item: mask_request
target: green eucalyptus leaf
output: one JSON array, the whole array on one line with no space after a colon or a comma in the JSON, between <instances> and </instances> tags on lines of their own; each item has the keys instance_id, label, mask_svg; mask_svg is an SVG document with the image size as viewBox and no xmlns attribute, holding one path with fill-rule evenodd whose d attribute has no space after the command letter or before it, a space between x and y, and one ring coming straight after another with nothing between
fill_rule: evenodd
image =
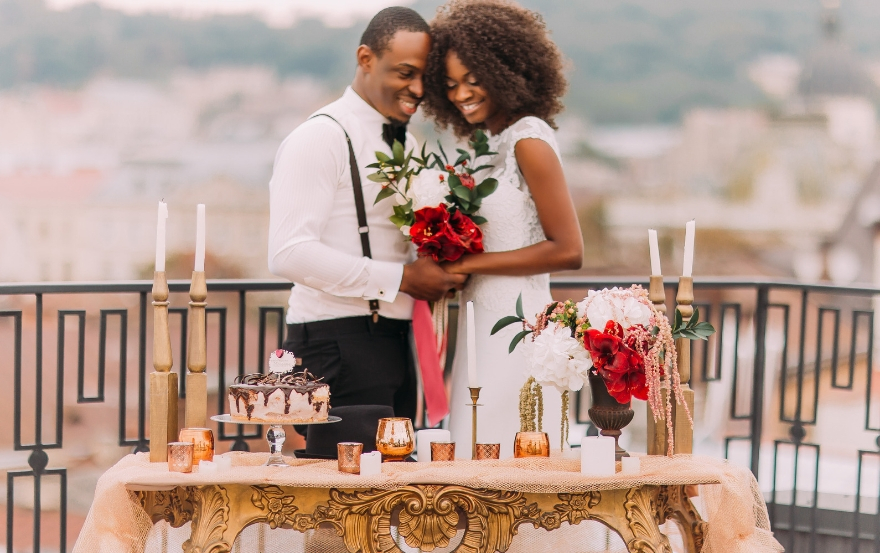
<instances>
[{"instance_id":1,"label":"green eucalyptus leaf","mask_svg":"<svg viewBox=\"0 0 880 553\"><path fill-rule=\"evenodd\" d=\"M525 318L523 313L522 300L522 292L520 292L516 302L515 312L520 319L524 319Z\"/></svg>"},{"instance_id":2,"label":"green eucalyptus leaf","mask_svg":"<svg viewBox=\"0 0 880 553\"><path fill-rule=\"evenodd\" d=\"M550 303L545 313L546 316L550 316L551 314L558 305L560 303L557 301Z\"/></svg>"},{"instance_id":3,"label":"green eucalyptus leaf","mask_svg":"<svg viewBox=\"0 0 880 553\"><path fill-rule=\"evenodd\" d=\"M517 334L513 339L510 344L509 349L509 353L512 353L521 340L533 332L530 330L524 330Z\"/></svg>"},{"instance_id":4,"label":"green eucalyptus leaf","mask_svg":"<svg viewBox=\"0 0 880 553\"><path fill-rule=\"evenodd\" d=\"M512 324L521 323L523 319L513 316L505 316L497 321L491 330L490 335L494 335L495 334L502 329Z\"/></svg>"},{"instance_id":5,"label":"green eucalyptus leaf","mask_svg":"<svg viewBox=\"0 0 880 553\"><path fill-rule=\"evenodd\" d=\"M375 155L378 161L384 163L388 163L392 161L392 158L388 156L388 155L381 151L377 151L376 150Z\"/></svg>"},{"instance_id":6,"label":"green eucalyptus leaf","mask_svg":"<svg viewBox=\"0 0 880 553\"><path fill-rule=\"evenodd\" d=\"M461 164L462 162L467 160L470 159L469 153L465 152L458 157L453 165L457 166Z\"/></svg>"},{"instance_id":7,"label":"green eucalyptus leaf","mask_svg":"<svg viewBox=\"0 0 880 553\"><path fill-rule=\"evenodd\" d=\"M494 166L495 165L490 165L484 164L472 169L473 172L477 172L481 170L493 168Z\"/></svg>"},{"instance_id":8,"label":"green eucalyptus leaf","mask_svg":"<svg viewBox=\"0 0 880 553\"><path fill-rule=\"evenodd\" d=\"M367 168L371 168L380 169L383 167L383 164L378 162L374 163L372 163L366 166Z\"/></svg>"},{"instance_id":9,"label":"green eucalyptus leaf","mask_svg":"<svg viewBox=\"0 0 880 553\"><path fill-rule=\"evenodd\" d=\"M487 223L489 221L485 218L477 215L472 215L471 213L470 217L474 224L479 225L483 225Z\"/></svg>"},{"instance_id":10,"label":"green eucalyptus leaf","mask_svg":"<svg viewBox=\"0 0 880 553\"><path fill-rule=\"evenodd\" d=\"M386 183L390 182L390 178L386 174L382 172L379 172L371 174L366 177L371 181L379 183Z\"/></svg>"},{"instance_id":11,"label":"green eucalyptus leaf","mask_svg":"<svg viewBox=\"0 0 880 553\"><path fill-rule=\"evenodd\" d=\"M447 165L448 163L448 157L444 150L443 149L442 144L438 139L438 146L444 160ZM439 157L438 160L439 162Z\"/></svg>"},{"instance_id":12,"label":"green eucalyptus leaf","mask_svg":"<svg viewBox=\"0 0 880 553\"><path fill-rule=\"evenodd\" d=\"M398 166L400 166L404 164L405 157L404 148L402 144L398 140L394 140L392 147L393 159L393 163Z\"/></svg>"},{"instance_id":13,"label":"green eucalyptus leaf","mask_svg":"<svg viewBox=\"0 0 880 553\"><path fill-rule=\"evenodd\" d=\"M497 189L498 185L498 181L493 178L487 178L474 188L476 192L480 198L484 198L490 195Z\"/></svg>"},{"instance_id":14,"label":"green eucalyptus leaf","mask_svg":"<svg viewBox=\"0 0 880 553\"><path fill-rule=\"evenodd\" d=\"M374 202L374 205L379 202L394 195L396 193L394 189L390 187L386 187L381 190L378 194Z\"/></svg>"}]
</instances>

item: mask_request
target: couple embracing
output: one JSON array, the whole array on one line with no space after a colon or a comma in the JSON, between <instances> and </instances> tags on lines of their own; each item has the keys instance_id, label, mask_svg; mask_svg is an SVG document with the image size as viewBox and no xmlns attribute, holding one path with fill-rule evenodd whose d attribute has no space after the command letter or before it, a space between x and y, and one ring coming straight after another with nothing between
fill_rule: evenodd
<instances>
[{"instance_id":1,"label":"couple embracing","mask_svg":"<svg viewBox=\"0 0 880 553\"><path fill-rule=\"evenodd\" d=\"M490 337L490 329L499 318L510 313L520 292L525 313L534 313L551 301L548 273L581 267L583 246L579 224L565 180L553 128L565 88L561 54L550 39L540 15L503 0L453 0L441 8L430 25L411 8L385 8L370 21L356 53L357 66L354 79L341 98L319 110L285 139L278 151L270 184L269 270L294 282L287 313L288 335L284 347L303 359L304 365L330 385L333 407L351 405L387 405L399 416L416 416L416 380L409 339L414 300L435 301L461 289L461 302L474 301L482 410L479 440L502 443L502 457L511 455L514 435L519 430L518 399L526 364L518 350L508 356L508 345L515 331ZM450 128L463 143L479 128L488 133L490 150L495 153L481 176L497 178L498 189L484 200L478 214L489 221L482 226L484 253L465 255L453 262L436 264L430 257L416 257L412 246L389 219L395 201L391 197L373 204L381 185L367 179L377 151L389 154L395 138L408 150L420 148L405 126L420 105L439 128ZM450 399L450 429L461 453L470 450L470 425L466 341L460 332L456 347ZM560 408L559 394L546 389L545 408L552 413ZM465 325L462 308L458 328Z\"/></svg>"}]
</instances>

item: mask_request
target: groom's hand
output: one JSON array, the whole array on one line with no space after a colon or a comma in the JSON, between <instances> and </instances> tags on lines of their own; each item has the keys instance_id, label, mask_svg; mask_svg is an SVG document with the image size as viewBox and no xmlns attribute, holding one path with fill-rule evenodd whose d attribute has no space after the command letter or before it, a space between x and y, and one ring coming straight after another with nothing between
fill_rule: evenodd
<instances>
[{"instance_id":1,"label":"groom's hand","mask_svg":"<svg viewBox=\"0 0 880 553\"><path fill-rule=\"evenodd\" d=\"M415 299L430 301L435 301L439 300L452 290L460 290L466 283L468 275L450 274L428 257L421 257L412 263L405 265L399 291L406 293Z\"/></svg>"}]
</instances>

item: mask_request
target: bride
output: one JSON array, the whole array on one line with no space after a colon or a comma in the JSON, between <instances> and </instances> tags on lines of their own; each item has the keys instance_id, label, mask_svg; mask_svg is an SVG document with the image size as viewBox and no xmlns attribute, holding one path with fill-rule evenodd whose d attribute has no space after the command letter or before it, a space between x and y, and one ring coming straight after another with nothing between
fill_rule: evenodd
<instances>
[{"instance_id":1,"label":"bride","mask_svg":"<svg viewBox=\"0 0 880 553\"><path fill-rule=\"evenodd\" d=\"M502 0L453 0L440 8L431 26L433 44L425 74L423 107L439 128L451 128L460 140L468 137L478 128L489 132L493 168L482 171L477 180L492 176L500 182L496 191L484 199L479 214L489 221L482 226L485 253L465 256L444 266L448 272L471 275L460 301L474 301L477 343L477 371L482 391L478 442L501 443L501 458L512 456L514 436L519 429L519 391L528 376L520 348L508 355L509 342L519 329L514 325L491 337L489 332L499 318L513 313L518 294L522 293L524 313L530 318L551 301L548 273L581 268L584 245L577 217L566 183L554 134L554 117L564 108L560 100L566 88L561 54L550 38L539 14ZM450 429L461 457L470 451L471 425L466 363L465 310L460 310L452 383ZM544 430L550 434L550 445L559 444L560 393L544 386Z\"/></svg>"}]
</instances>

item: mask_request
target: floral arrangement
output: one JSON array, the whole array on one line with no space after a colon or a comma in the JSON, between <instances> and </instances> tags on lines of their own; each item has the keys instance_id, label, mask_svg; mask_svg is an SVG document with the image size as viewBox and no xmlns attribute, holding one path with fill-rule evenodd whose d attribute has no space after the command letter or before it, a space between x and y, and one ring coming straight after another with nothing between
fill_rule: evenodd
<instances>
[{"instance_id":1,"label":"floral arrangement","mask_svg":"<svg viewBox=\"0 0 880 553\"><path fill-rule=\"evenodd\" d=\"M438 141L438 146L442 155L426 152L426 146L422 145L421 156L414 155L414 149L404 155L404 148L397 140L392 145L392 156L376 151L377 162L367 167L378 169L368 179L383 185L374 203L393 196L397 201L390 219L416 247L419 256L429 256L436 261L455 261L466 253L479 253L483 252L482 233L478 225L486 223L486 219L476 215L483 199L495 191L498 184L495 178L486 178L477 184L474 174L492 165L477 165L476 160L481 157L495 155L489 148L486 134L478 129L469 144L474 154L458 148L459 157L452 164Z\"/></svg>"},{"instance_id":2,"label":"floral arrangement","mask_svg":"<svg viewBox=\"0 0 880 553\"><path fill-rule=\"evenodd\" d=\"M619 403L626 404L634 398L647 401L656 419L664 412L668 429L669 451L673 449L672 416L672 400L668 397L664 403L660 388L664 385L672 390L676 402L687 408L681 390L675 348L675 338L705 339L715 331L708 322L699 322L699 310L685 324L677 310L674 326L650 301L646 289L635 285L628 289L618 288L589 291L587 297L576 303L571 300L551 302L531 323L523 316L521 295L516 304L516 316L504 317L495 324L492 334L514 323L521 323L524 329L512 339L509 352L524 342L523 354L530 368L529 379L539 385L552 385L561 391L563 396L562 427L563 445L567 437L567 408L569 392L580 390L592 372L602 378L610 395ZM524 404L521 400L521 418Z\"/></svg>"}]
</instances>

